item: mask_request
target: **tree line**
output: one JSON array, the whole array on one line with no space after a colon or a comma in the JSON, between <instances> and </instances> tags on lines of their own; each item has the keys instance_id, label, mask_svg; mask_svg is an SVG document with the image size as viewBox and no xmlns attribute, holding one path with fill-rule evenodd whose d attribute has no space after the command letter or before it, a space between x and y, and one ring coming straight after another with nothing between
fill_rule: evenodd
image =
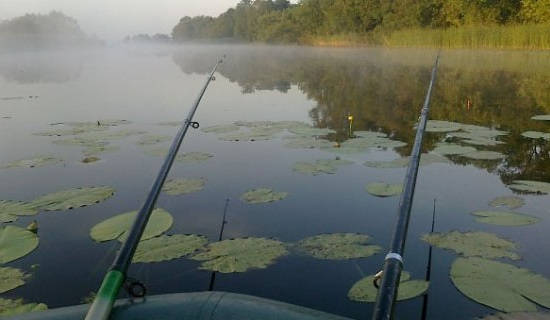
<instances>
[{"instance_id":1,"label":"tree line","mask_svg":"<svg viewBox=\"0 0 550 320\"><path fill-rule=\"evenodd\" d=\"M381 37L399 30L410 29L438 29L459 28L465 26L497 26L527 24L550 24L550 0L301 0L295 5L286 0L241 0L235 7L229 9L217 17L202 16L190 17L183 17L173 29L172 36L174 40L181 41L203 39L224 39L228 38L249 41L288 43L308 43L313 39L347 34L364 36L365 40L379 41Z\"/></svg>"}]
</instances>

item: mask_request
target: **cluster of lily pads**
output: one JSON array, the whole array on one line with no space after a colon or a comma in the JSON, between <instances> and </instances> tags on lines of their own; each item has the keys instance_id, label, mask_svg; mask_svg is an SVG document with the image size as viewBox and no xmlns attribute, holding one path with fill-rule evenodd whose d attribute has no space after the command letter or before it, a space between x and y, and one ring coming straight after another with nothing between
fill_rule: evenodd
<instances>
[{"instance_id":1,"label":"cluster of lily pads","mask_svg":"<svg viewBox=\"0 0 550 320\"><path fill-rule=\"evenodd\" d=\"M63 211L78 207L88 206L106 200L114 194L114 189L110 187L88 187L64 190L41 196L29 202L2 200L0 204L0 222L7 223L16 221L19 216L27 216L34 215L44 211ZM39 240L36 222L33 222L27 229L9 224L0 227L0 264L10 263L31 253L39 246ZM0 267L0 294L24 285L29 276L22 270L10 267ZM21 313L47 309L47 305L40 303L26 303L21 299L12 300L0 298L0 316L6 316Z\"/></svg>"},{"instance_id":2,"label":"cluster of lily pads","mask_svg":"<svg viewBox=\"0 0 550 320\"><path fill-rule=\"evenodd\" d=\"M425 235L421 238L431 245L454 252L460 256L451 265L450 277L456 288L467 297L479 303L504 312L532 312L537 311L537 305L550 308L550 280L539 274L534 273L527 269L494 260L501 259L520 260L520 256L517 252L517 244L491 233L483 232L466 232L452 231L445 233L434 233ZM478 222L502 226L524 226L533 224L541 220L536 217L517 212L492 209L492 210L472 212ZM512 210L522 207L525 203L524 199L516 196L502 196L492 200L489 205L493 207L505 207Z\"/></svg>"}]
</instances>

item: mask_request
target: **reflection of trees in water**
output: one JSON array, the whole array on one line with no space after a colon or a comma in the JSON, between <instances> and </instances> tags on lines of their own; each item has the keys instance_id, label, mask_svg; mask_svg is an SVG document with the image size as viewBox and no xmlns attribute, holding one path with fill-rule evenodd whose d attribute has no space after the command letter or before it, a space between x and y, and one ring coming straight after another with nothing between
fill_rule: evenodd
<instances>
[{"instance_id":1,"label":"reflection of trees in water","mask_svg":"<svg viewBox=\"0 0 550 320\"><path fill-rule=\"evenodd\" d=\"M0 74L5 80L24 84L33 83L61 83L70 81L80 77L84 60L76 56L52 53L51 54L43 53L38 53L34 54L28 53L29 54L9 55L0 56Z\"/></svg>"},{"instance_id":2,"label":"reflection of trees in water","mask_svg":"<svg viewBox=\"0 0 550 320\"><path fill-rule=\"evenodd\" d=\"M243 92L248 93L258 90L278 90L284 92L292 85L296 85L311 99L317 101L317 106L310 111L310 115L316 125L335 129L340 133L338 137L345 137L348 112L354 116L355 130L381 130L398 139L408 142L409 146L397 151L403 155L409 154L414 137L413 127L418 117L429 79L433 54L427 50L422 58L416 50L412 58L406 51L401 53L401 60L396 58L396 53L387 54L383 51L355 50L330 50L265 47L255 48L224 48L229 58L219 69L220 73L243 88ZM518 178L550 181L550 164L548 145L521 137L521 132L529 130L548 131L548 122L530 120L532 115L550 113L550 68L537 70L526 57L540 61L539 57L513 53L508 57L503 53L492 53L501 63L495 63L487 53L480 53L480 58L468 51L468 54L444 53L432 102L430 118L480 125L510 131L510 135L498 138L507 143L492 147L478 147L478 149L498 151L507 155L503 162L473 160L459 157L452 157L453 162L464 165L470 164L500 174L505 183ZM185 73L195 72L204 73L221 50L216 47L206 49L194 48L174 54L173 59ZM435 143L444 138L446 134L427 134L424 147L427 151L433 149ZM521 58L526 66L530 66L528 71L521 68Z\"/></svg>"}]
</instances>

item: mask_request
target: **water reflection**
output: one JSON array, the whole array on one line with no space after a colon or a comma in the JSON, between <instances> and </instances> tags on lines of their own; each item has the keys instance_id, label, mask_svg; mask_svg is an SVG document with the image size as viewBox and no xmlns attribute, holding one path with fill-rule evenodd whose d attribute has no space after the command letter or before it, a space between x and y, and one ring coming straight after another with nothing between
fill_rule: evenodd
<instances>
[{"instance_id":1,"label":"water reflection","mask_svg":"<svg viewBox=\"0 0 550 320\"><path fill-rule=\"evenodd\" d=\"M187 48L174 54L173 61L186 73L207 73L206 66L223 52L230 57L218 71L233 82L237 82L245 94L259 90L276 90L285 92L294 84L317 104L310 112L310 117L317 126L338 130L337 140L347 139L348 114L354 115L354 126L356 130L380 130L397 139L408 142L409 146L396 150L402 155L409 155L414 137L413 127L418 117L425 93L435 52L423 50L328 50L275 47L243 47L223 48L215 47ZM506 155L503 161L474 160L461 157L451 157L454 164L471 165L499 174L504 183L518 178L550 181L549 142L530 140L519 135L525 131L548 131L549 123L531 120L533 115L550 113L550 54L542 52L483 52L455 51L443 53L436 89L434 93L430 118L485 126L510 132L509 136L499 137L505 144L477 149L497 151ZM445 133L427 135L424 147L426 151L432 150L436 143L444 139Z\"/></svg>"}]
</instances>

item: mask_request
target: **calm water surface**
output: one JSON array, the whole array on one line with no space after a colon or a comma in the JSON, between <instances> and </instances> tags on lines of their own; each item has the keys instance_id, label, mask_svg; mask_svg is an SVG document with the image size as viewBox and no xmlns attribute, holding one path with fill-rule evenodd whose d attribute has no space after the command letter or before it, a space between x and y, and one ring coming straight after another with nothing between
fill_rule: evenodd
<instances>
[{"instance_id":1,"label":"calm water surface","mask_svg":"<svg viewBox=\"0 0 550 320\"><path fill-rule=\"evenodd\" d=\"M283 139L249 142L225 142L198 130L190 131L181 150L213 153L215 157L201 164L174 164L170 177L203 177L208 180L204 191L181 196L161 195L157 205L173 213L175 223L168 233L196 233L216 240L225 198L231 199L224 237L271 237L290 243L318 233L351 232L368 233L386 252L396 216L398 197L377 198L364 191L368 182L402 183L406 169L378 169L362 166L365 160L389 160L410 154L415 125L425 92L436 51L422 50L345 49L338 50L232 46L192 46L179 48L122 48L88 52L5 55L0 57L0 163L49 153L65 159L65 164L45 167L0 170L0 199L31 200L39 195L73 187L107 185L117 188L115 196L97 205L61 212L45 212L33 217L22 217L14 224L24 226L34 219L38 220L40 247L31 254L8 265L33 273L28 283L2 296L46 303L51 308L75 304L98 287L118 248L118 242L96 243L89 238L89 228L108 217L139 208L163 159L145 154L133 136L116 142L121 151L103 154L99 163L82 164L81 148L51 144L55 138L35 136L31 133L51 129L50 123L104 119L126 119L134 122L127 127L155 134L174 135L176 128L156 125L160 122L183 119L218 55L227 54L227 62L221 66L195 117L203 127L241 120L295 120L338 131L329 139L341 142L347 138L347 114L353 114L355 130L380 130L410 145L399 149L375 149L345 157L356 164L340 168L336 175L307 176L291 170L295 162L335 157L324 151L285 148ZM498 196L514 194L505 184L520 178L550 182L549 145L520 137L523 130L550 131L550 123L529 120L533 115L550 113L550 54L542 52L444 51L429 118L481 125L511 132L501 139L505 144L480 149L500 151L507 156L503 161L478 161L453 158L450 164L437 163L420 168L405 258L406 268L416 278L424 278L429 246L418 238L430 230L433 200L437 198L436 231L477 230L492 232L518 243L521 260L513 263L550 277L550 252L547 248L547 234L550 229L549 196L524 195L527 204L518 211L541 217L539 224L523 227L502 227L476 223L470 212L489 208L488 202ZM370 317L374 305L350 302L345 294L356 281L381 269L384 253L364 259L344 261L326 261L296 254L287 255L266 269L216 276L215 289L276 299L358 319ZM433 253L432 281L429 293L428 317L432 319L470 319L493 311L466 298L454 288L448 275L455 254L437 249ZM143 281L151 294L207 290L211 273L198 270L198 263L186 258L167 262L132 265L130 275ZM240 194L254 187L267 187L290 193L285 200L269 204L249 205L239 201ZM422 297L397 304L400 319L420 318ZM446 135L429 133L425 140L425 151L429 151Z\"/></svg>"}]
</instances>

